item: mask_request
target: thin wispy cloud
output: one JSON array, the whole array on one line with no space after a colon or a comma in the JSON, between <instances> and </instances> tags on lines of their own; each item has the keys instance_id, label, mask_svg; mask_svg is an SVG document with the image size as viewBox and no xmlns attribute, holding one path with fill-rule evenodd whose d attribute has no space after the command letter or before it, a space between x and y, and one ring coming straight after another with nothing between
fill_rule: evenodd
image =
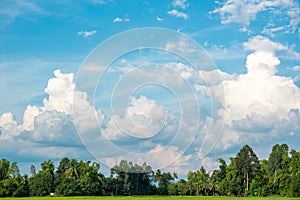
<instances>
[{"instance_id":1,"label":"thin wispy cloud","mask_svg":"<svg viewBox=\"0 0 300 200\"><path fill-rule=\"evenodd\" d=\"M189 7L189 5L188 0L174 0L172 2L172 6L175 8L187 9L185 8Z\"/></svg>"},{"instance_id":2,"label":"thin wispy cloud","mask_svg":"<svg viewBox=\"0 0 300 200\"><path fill-rule=\"evenodd\" d=\"M156 17L156 20L160 22L165 20L163 19L165 18L158 17Z\"/></svg>"},{"instance_id":3,"label":"thin wispy cloud","mask_svg":"<svg viewBox=\"0 0 300 200\"><path fill-rule=\"evenodd\" d=\"M300 6L298 1L292 0L280 1L282 0L266 1L256 1L238 0L231 1L233 0L228 0L220 7L215 9L208 13L213 14L218 14L221 19L221 23L225 24L234 23L239 23L245 26L249 26L252 22L256 20L258 14L264 12L269 12L277 15L281 15L283 19L288 20L288 23L284 26L287 31L293 33L298 32L300 38L300 30L299 26L300 22ZM274 28L270 30L264 30L264 32L269 34L272 36L273 32L279 31L280 28Z\"/></svg>"},{"instance_id":4,"label":"thin wispy cloud","mask_svg":"<svg viewBox=\"0 0 300 200\"><path fill-rule=\"evenodd\" d=\"M115 18L114 18L113 22L115 23L128 22L131 20L128 18L123 18L117 17Z\"/></svg>"},{"instance_id":5,"label":"thin wispy cloud","mask_svg":"<svg viewBox=\"0 0 300 200\"><path fill-rule=\"evenodd\" d=\"M186 13L178 11L179 10L174 9L167 12L168 15L173 16L178 18L182 18L186 20L188 19L188 15Z\"/></svg>"},{"instance_id":6,"label":"thin wispy cloud","mask_svg":"<svg viewBox=\"0 0 300 200\"><path fill-rule=\"evenodd\" d=\"M111 1L112 0L92 0L92 3L97 4L105 4Z\"/></svg>"},{"instance_id":7,"label":"thin wispy cloud","mask_svg":"<svg viewBox=\"0 0 300 200\"><path fill-rule=\"evenodd\" d=\"M25 15L29 13L42 14L46 14L46 11L45 11L40 7L36 4L32 2L25 0L14 0L10 1L1 1L0 12L0 22L9 23L13 21L15 19L20 16Z\"/></svg>"},{"instance_id":8,"label":"thin wispy cloud","mask_svg":"<svg viewBox=\"0 0 300 200\"><path fill-rule=\"evenodd\" d=\"M78 35L84 37L84 38L88 38L96 34L98 32L95 30L91 30L93 31L82 31L78 32Z\"/></svg>"},{"instance_id":9,"label":"thin wispy cloud","mask_svg":"<svg viewBox=\"0 0 300 200\"><path fill-rule=\"evenodd\" d=\"M300 66L295 66L291 68L293 69L291 70L298 72L296 71L300 71Z\"/></svg>"}]
</instances>

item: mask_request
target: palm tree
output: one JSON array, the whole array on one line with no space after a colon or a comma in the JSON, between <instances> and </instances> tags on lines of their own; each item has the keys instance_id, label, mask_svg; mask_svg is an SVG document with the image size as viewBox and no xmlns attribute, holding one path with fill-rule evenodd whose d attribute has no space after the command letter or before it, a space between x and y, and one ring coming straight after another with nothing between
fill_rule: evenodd
<instances>
[{"instance_id":1,"label":"palm tree","mask_svg":"<svg viewBox=\"0 0 300 200\"><path fill-rule=\"evenodd\" d=\"M41 163L42 172L44 173L48 173L47 172L51 174L53 174L55 167L52 161L50 160L46 161L43 161L45 162Z\"/></svg>"},{"instance_id":2,"label":"palm tree","mask_svg":"<svg viewBox=\"0 0 300 200\"><path fill-rule=\"evenodd\" d=\"M0 180L8 179L9 178L11 173L10 162L6 159L2 159L0 162Z\"/></svg>"},{"instance_id":3,"label":"palm tree","mask_svg":"<svg viewBox=\"0 0 300 200\"><path fill-rule=\"evenodd\" d=\"M79 176L77 168L78 167L78 163L77 160L73 159L72 159L69 167L65 172L66 176L70 178L77 178Z\"/></svg>"}]
</instances>

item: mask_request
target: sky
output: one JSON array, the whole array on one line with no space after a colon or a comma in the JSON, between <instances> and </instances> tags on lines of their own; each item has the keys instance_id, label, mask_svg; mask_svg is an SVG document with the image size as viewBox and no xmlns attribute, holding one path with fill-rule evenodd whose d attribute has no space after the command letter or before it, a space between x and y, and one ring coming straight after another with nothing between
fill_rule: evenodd
<instances>
[{"instance_id":1,"label":"sky","mask_svg":"<svg viewBox=\"0 0 300 200\"><path fill-rule=\"evenodd\" d=\"M18 162L22 173L29 173L31 164L38 166L40 162L50 159L56 163L64 157L95 161L100 162L104 173L108 173L110 167L124 159L139 163L147 162L155 169L174 171L182 175L203 165L208 170L216 169L218 165L217 158L222 157L228 160L245 144L250 144L261 159L267 158L274 144L287 143L291 149L300 150L300 2L296 0L223 0L218 1L178 0L146 1L122 0L46 0L42 1L26 0L1 0L0 12L0 157Z\"/></svg>"}]
</instances>

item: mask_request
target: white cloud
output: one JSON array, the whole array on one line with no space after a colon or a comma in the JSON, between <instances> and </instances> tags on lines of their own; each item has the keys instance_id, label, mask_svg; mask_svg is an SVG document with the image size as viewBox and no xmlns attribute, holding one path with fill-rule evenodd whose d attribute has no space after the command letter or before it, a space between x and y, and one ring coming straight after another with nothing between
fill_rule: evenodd
<instances>
[{"instance_id":1,"label":"white cloud","mask_svg":"<svg viewBox=\"0 0 300 200\"><path fill-rule=\"evenodd\" d=\"M35 118L42 112L42 108L35 106L28 105L24 113L23 119L23 123L20 128L23 131L33 131L34 129Z\"/></svg>"},{"instance_id":2,"label":"white cloud","mask_svg":"<svg viewBox=\"0 0 300 200\"><path fill-rule=\"evenodd\" d=\"M162 168L166 170L173 171L183 174L187 172L189 170L190 166L189 162L192 157L193 156L189 154L187 155L183 155L184 152L181 152L179 148L175 146L169 146L165 147L158 144L155 148L150 150L147 155L146 160L148 162L153 166L157 168Z\"/></svg>"},{"instance_id":3,"label":"white cloud","mask_svg":"<svg viewBox=\"0 0 300 200\"><path fill-rule=\"evenodd\" d=\"M274 42L267 38L259 35L249 39L249 41L244 43L244 46L246 50L250 50L258 52L267 52L272 54L279 53L279 57L280 57L291 60L300 60L300 53L299 53L295 51L291 48L287 46L285 46L278 42Z\"/></svg>"},{"instance_id":4,"label":"white cloud","mask_svg":"<svg viewBox=\"0 0 300 200\"><path fill-rule=\"evenodd\" d=\"M154 169L158 169L175 172L183 175L187 173L188 170L191 170L192 164L192 156L191 154L185 155L180 151L178 147L174 146L162 146L161 144L157 144L156 146L143 154L132 154L130 157L130 161L134 162L135 163L142 164L145 162L150 165ZM112 157L108 157L103 159L106 164L107 165L111 167L119 163L122 160L127 159L129 158L122 155L119 156Z\"/></svg>"},{"instance_id":5,"label":"white cloud","mask_svg":"<svg viewBox=\"0 0 300 200\"><path fill-rule=\"evenodd\" d=\"M1 2L0 13L1 19L0 17L0 22L9 23L19 16L26 15L24 14L30 13L45 14L46 12L38 6L35 4L29 1L25 0L14 0L10 1L3 1Z\"/></svg>"},{"instance_id":6,"label":"white cloud","mask_svg":"<svg viewBox=\"0 0 300 200\"><path fill-rule=\"evenodd\" d=\"M206 50L209 56L215 60L227 60L227 61L231 59L241 59L245 57L246 56L245 52L241 51L240 50L241 46L236 44L232 44L232 45L228 47L224 47L223 45L219 45L211 44L212 45L206 44Z\"/></svg>"},{"instance_id":7,"label":"white cloud","mask_svg":"<svg viewBox=\"0 0 300 200\"><path fill-rule=\"evenodd\" d=\"M293 132L294 136L300 134L299 127L294 122L299 120L298 115L300 108L300 89L294 82L292 78L277 75L277 68L280 63L279 57L287 59L299 59L299 53L280 43L271 41L267 38L261 36L257 36L249 39L249 41L244 43L245 49L253 51L247 57L246 63L247 73L239 75L226 75L226 73L221 73L225 79L215 82L213 76L206 75L209 88L214 99L218 99L222 103L222 108L218 110L219 116L226 118L225 119L224 129L216 149L226 149L249 142L260 144L270 142L270 138L275 140L279 138L285 133ZM216 120L211 129L212 134L209 134L207 140L210 141L215 140L215 135L213 130L222 126L222 120ZM219 94L225 88L225 96ZM195 89L203 91L201 86Z\"/></svg>"},{"instance_id":8,"label":"white cloud","mask_svg":"<svg viewBox=\"0 0 300 200\"><path fill-rule=\"evenodd\" d=\"M131 20L128 18L123 18L117 17L112 21L115 23L125 22L129 22Z\"/></svg>"},{"instance_id":9,"label":"white cloud","mask_svg":"<svg viewBox=\"0 0 300 200\"><path fill-rule=\"evenodd\" d=\"M30 134L30 140L34 142L41 143L46 143L59 146L65 144L73 144L71 145L79 144L79 141L77 140L75 128L72 122L72 117L64 114L64 113L53 111L45 111L35 117L34 129Z\"/></svg>"},{"instance_id":10,"label":"white cloud","mask_svg":"<svg viewBox=\"0 0 300 200\"><path fill-rule=\"evenodd\" d=\"M185 8L189 7L189 5L188 0L174 0L172 2L172 6L175 8L187 9Z\"/></svg>"},{"instance_id":11,"label":"white cloud","mask_svg":"<svg viewBox=\"0 0 300 200\"><path fill-rule=\"evenodd\" d=\"M51 111L56 110L54 111L62 112L68 114L72 114L73 95L74 93L75 87L75 83L73 82L74 76L72 73L67 74L63 74L60 70L55 70L54 72L55 78L53 78L49 79L47 89L46 87L44 91L49 95L48 99L44 99L44 105L45 109Z\"/></svg>"},{"instance_id":12,"label":"white cloud","mask_svg":"<svg viewBox=\"0 0 300 200\"><path fill-rule=\"evenodd\" d=\"M169 51L173 51L175 52L177 51L185 53L195 53L196 51L194 47L195 47L194 44L190 43L190 42L186 37L182 37L178 39L180 40L176 42L167 42L166 47L165 45L165 50Z\"/></svg>"},{"instance_id":13,"label":"white cloud","mask_svg":"<svg viewBox=\"0 0 300 200\"><path fill-rule=\"evenodd\" d=\"M273 23L269 23L262 31L262 33L274 37L276 32L283 31L284 29L284 33L298 33L298 37L300 37L299 22L300 24L300 6L298 1L292 0L265 0L261 1L255 0L247 1L249 0L227 0L219 7L208 13L213 14L219 14L221 17L221 21L223 24L234 23L239 23L244 25L240 31L244 32L248 32L247 28L251 23L251 22L256 20L256 16L261 12L270 12L270 15L278 15L282 16L281 18L284 23L281 23L281 26L277 26ZM269 21L272 21L271 17Z\"/></svg>"},{"instance_id":14,"label":"white cloud","mask_svg":"<svg viewBox=\"0 0 300 200\"><path fill-rule=\"evenodd\" d=\"M82 31L78 32L78 35L82 36L86 38L88 38L92 36L98 32L95 30L91 30L93 31Z\"/></svg>"},{"instance_id":15,"label":"white cloud","mask_svg":"<svg viewBox=\"0 0 300 200\"><path fill-rule=\"evenodd\" d=\"M292 70L295 71L300 71L300 66L296 66L292 67Z\"/></svg>"},{"instance_id":16,"label":"white cloud","mask_svg":"<svg viewBox=\"0 0 300 200\"><path fill-rule=\"evenodd\" d=\"M53 158L61 158L59 152L69 152L63 156L68 156L76 154L84 154L77 151L82 151L82 147L75 126L76 123L78 130L84 133L91 131L95 132L98 127L98 124L94 117L96 113L101 127L101 120L104 118L100 111L96 111L94 107L88 102L86 94L78 90L74 82L74 74L62 74L59 70L54 70L54 78L49 79L45 92L48 94L48 98L43 99L44 105L40 107L28 105L24 113L23 123L18 125L12 113L5 113L0 116L0 139L1 137L0 144L3 153L8 154L12 153L16 156L29 156L24 154L30 153L30 156L38 156L43 152L45 157L49 158L50 153L47 153L45 149L49 149L48 146L55 146L56 152L56 156ZM10 150L9 146L14 146L16 147L13 152ZM76 107L73 107L73 100L76 99ZM73 115L77 119L73 122ZM39 144L47 144L44 146Z\"/></svg>"},{"instance_id":17,"label":"white cloud","mask_svg":"<svg viewBox=\"0 0 300 200\"><path fill-rule=\"evenodd\" d=\"M128 107L125 112L125 116L114 115L110 120L107 128L103 129L103 133L106 138L113 139L118 139L126 137L129 135L134 137L141 138L147 138L155 136L157 134L164 128L166 119L166 111L153 100L149 99L144 96L140 96L140 98L131 97L130 102L131 106Z\"/></svg>"},{"instance_id":18,"label":"white cloud","mask_svg":"<svg viewBox=\"0 0 300 200\"><path fill-rule=\"evenodd\" d=\"M292 33L298 32L299 39L300 37L300 30L299 26L300 22L300 9L299 4L294 4L296 5L292 7L288 12L288 14L290 18L290 22L289 27L290 25L292 29Z\"/></svg>"},{"instance_id":19,"label":"white cloud","mask_svg":"<svg viewBox=\"0 0 300 200\"><path fill-rule=\"evenodd\" d=\"M252 22L250 21L254 21L256 18L257 13L264 11L273 9L275 7L286 8L295 6L295 3L291 0L263 0L265 1L253 0L250 1L246 0L228 0L219 8L217 8L209 13L213 14L218 13L221 17L221 22L225 24L230 23L241 23L247 26Z\"/></svg>"},{"instance_id":20,"label":"white cloud","mask_svg":"<svg viewBox=\"0 0 300 200\"><path fill-rule=\"evenodd\" d=\"M9 124L17 125L16 124L16 122L12 113L3 113L0 117L0 127L4 127Z\"/></svg>"},{"instance_id":21,"label":"white cloud","mask_svg":"<svg viewBox=\"0 0 300 200\"><path fill-rule=\"evenodd\" d=\"M112 21L115 22L122 22L124 20L119 17L117 17Z\"/></svg>"},{"instance_id":22,"label":"white cloud","mask_svg":"<svg viewBox=\"0 0 300 200\"><path fill-rule=\"evenodd\" d=\"M168 10L167 14L173 16L180 18L182 18L186 20L188 19L188 15L186 13L178 11L179 10L174 9L169 11Z\"/></svg>"},{"instance_id":23,"label":"white cloud","mask_svg":"<svg viewBox=\"0 0 300 200\"><path fill-rule=\"evenodd\" d=\"M201 151L201 149L196 149L197 153L198 160L199 158L200 160L200 166L202 166L208 171L213 171L213 170L218 168L219 164L216 160L210 157L206 156L205 157Z\"/></svg>"},{"instance_id":24,"label":"white cloud","mask_svg":"<svg viewBox=\"0 0 300 200\"><path fill-rule=\"evenodd\" d=\"M239 23L244 25L244 29L240 30L246 30L246 26L249 26L252 21L256 20L257 13L269 11L271 15L281 15L282 21L289 20L285 23L278 27L269 27L268 25L263 29L262 33L267 34L271 37L274 37L274 33L280 31L284 29L286 33L298 33L298 37L300 37L300 30L299 26L300 22L300 11L299 2L294 0L263 0L265 1L253 0L250 1L246 0L226 0L224 4L219 8L217 8L210 12L210 14L219 14L221 18L221 22L224 24L233 23Z\"/></svg>"},{"instance_id":25,"label":"white cloud","mask_svg":"<svg viewBox=\"0 0 300 200\"><path fill-rule=\"evenodd\" d=\"M104 135L122 147L126 146L126 150L138 149L144 153L143 157L136 156L128 157L117 153L117 158L111 150L106 148L102 153L111 158L98 157L112 164L117 159L134 159L138 162L146 161L154 167L166 166L166 169L182 172L198 162L209 168L213 168L217 165L211 157L204 157L217 140L216 132L220 130L223 121L219 119L213 119L213 123L209 126L209 119L202 122L207 130L211 130L205 139L205 143L201 151L185 151L186 143L193 136L189 135L191 127L187 124L181 124L187 133L182 137L177 139L176 143L166 147L166 142L178 128L178 121L160 105L155 101L144 96L130 98L130 105L126 109L123 116L118 113L112 117L108 118L101 135L95 116L99 119L100 126L105 117L100 110L96 110L88 100L87 94L77 89L73 74L64 74L57 69L44 91L48 96L41 107L29 105L24 112L23 124L18 124L11 113L5 113L0 116L0 146L4 149L4 153L9 152L9 146L18 146L14 153L18 155L33 155L59 157L82 154L75 145L79 145L74 123L82 133L97 135L99 139L91 138L98 146L103 144L101 140ZM138 79L152 79L155 74L155 80L159 80L167 85L179 85L180 81L187 80L193 83L203 76L211 93L205 93L201 85L196 85L197 90L211 96L220 102L222 109L216 108L220 118L227 114L227 119L222 137L220 139L216 149L220 152L250 142L263 143L270 139L283 137L283 133L295 139L299 139L300 107L300 91L291 78L279 76L276 72L281 58L288 59L299 59L299 54L290 47L261 36L257 36L244 43L245 49L251 51L246 60L247 73L242 75L228 74L219 70L207 71L199 71L182 63L167 63L158 73L151 68L155 72L149 73L145 67L135 71ZM120 134L120 126L132 135L141 138L151 137L163 127L162 135L156 140L137 142L136 146L133 141ZM187 52L194 51L184 40L179 40L177 45L168 42L165 48L170 51L174 49ZM203 140L201 131L199 138L194 145L201 146ZM223 86L226 90L226 99L222 94ZM167 69L172 69L175 73L171 75ZM296 66L292 69L296 71L300 68ZM73 114L75 118L75 122L71 119ZM74 98L77 103L74 109Z\"/></svg>"},{"instance_id":26,"label":"white cloud","mask_svg":"<svg viewBox=\"0 0 300 200\"><path fill-rule=\"evenodd\" d=\"M19 135L19 132L17 128L17 122L16 122L14 117L12 113L3 113L0 117L0 141L3 140L11 139L12 138Z\"/></svg>"},{"instance_id":27,"label":"white cloud","mask_svg":"<svg viewBox=\"0 0 300 200\"><path fill-rule=\"evenodd\" d=\"M271 37L273 37L271 38L275 37L275 33L278 32L285 30L285 27L284 26L274 27L274 25L272 24L268 25L270 26L264 27L263 31L262 29L262 34L266 34Z\"/></svg>"},{"instance_id":28,"label":"white cloud","mask_svg":"<svg viewBox=\"0 0 300 200\"><path fill-rule=\"evenodd\" d=\"M97 4L105 4L109 2L110 1L112 0L92 0L92 3Z\"/></svg>"},{"instance_id":29,"label":"white cloud","mask_svg":"<svg viewBox=\"0 0 300 200\"><path fill-rule=\"evenodd\" d=\"M158 17L156 17L156 20L160 22L165 20L163 19L165 18Z\"/></svg>"}]
</instances>

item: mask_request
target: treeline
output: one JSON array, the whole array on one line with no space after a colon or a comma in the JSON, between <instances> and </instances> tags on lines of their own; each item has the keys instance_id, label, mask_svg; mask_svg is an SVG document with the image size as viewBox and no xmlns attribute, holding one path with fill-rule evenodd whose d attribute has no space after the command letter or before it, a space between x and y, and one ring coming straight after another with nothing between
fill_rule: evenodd
<instances>
[{"instance_id":1,"label":"treeline","mask_svg":"<svg viewBox=\"0 0 300 200\"><path fill-rule=\"evenodd\" d=\"M293 150L289 151L288 145L284 144L281 145L277 144L273 147L268 160L259 160L257 156L250 146L246 145L238 152L236 156L230 159L230 163L228 165L223 158L218 159L219 164L219 169L209 172L203 167L196 171L191 171L187 173L187 178L178 180L176 173L155 171L150 166L145 163L141 165L135 164L124 160L118 165L112 167L110 176L106 177L100 172L100 164L88 161L78 161L75 159L64 158L59 162L59 166L56 168L51 160L41 163L41 170L37 172L33 164L31 167L31 176L26 175L21 175L16 162L11 163L6 159L0 160L0 197L6 197L13 196L17 197L34 196L46 196L55 193L55 195L68 196L107 195L195 195L254 196L269 196L274 195L300 197L300 152Z\"/></svg>"}]
</instances>

